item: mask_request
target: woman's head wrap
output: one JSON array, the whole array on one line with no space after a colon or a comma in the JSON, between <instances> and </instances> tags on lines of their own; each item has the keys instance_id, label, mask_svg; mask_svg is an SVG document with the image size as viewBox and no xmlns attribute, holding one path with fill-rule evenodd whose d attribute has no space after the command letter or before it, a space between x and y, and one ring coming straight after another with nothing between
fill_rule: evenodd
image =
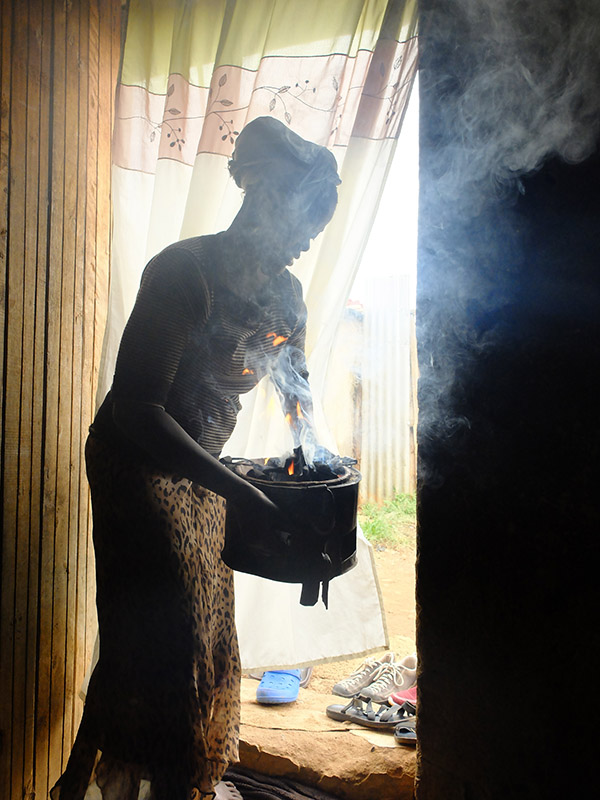
<instances>
[{"instance_id":1,"label":"woman's head wrap","mask_svg":"<svg viewBox=\"0 0 600 800\"><path fill-rule=\"evenodd\" d=\"M269 117L259 117L247 124L237 138L235 149L229 164L230 173L238 186L246 190L257 184L271 184L275 187L290 191L296 191L324 182L332 183L335 187L341 182L337 172L337 163L332 153L326 148L304 139L275 118Z\"/></svg>"}]
</instances>

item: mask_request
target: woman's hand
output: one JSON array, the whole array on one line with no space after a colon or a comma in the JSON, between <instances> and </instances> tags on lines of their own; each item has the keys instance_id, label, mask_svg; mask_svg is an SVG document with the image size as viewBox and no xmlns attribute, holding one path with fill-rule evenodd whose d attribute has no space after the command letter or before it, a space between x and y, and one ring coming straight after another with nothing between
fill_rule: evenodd
<instances>
[{"instance_id":1,"label":"woman's hand","mask_svg":"<svg viewBox=\"0 0 600 800\"><path fill-rule=\"evenodd\" d=\"M235 497L230 499L235 503L239 510L245 512L258 523L260 522L260 527L265 529L281 527L283 520L282 514L279 508L273 501L269 499L265 493L247 481L244 481L245 486L241 487L236 493Z\"/></svg>"},{"instance_id":2,"label":"woman's hand","mask_svg":"<svg viewBox=\"0 0 600 800\"><path fill-rule=\"evenodd\" d=\"M273 545L283 548L288 544L289 534L285 532L286 526L285 516L279 507L263 492L249 482L244 481L245 487L237 492L235 498L229 498L235 503L238 513L247 516L250 526L254 530L259 532L269 550Z\"/></svg>"}]
</instances>

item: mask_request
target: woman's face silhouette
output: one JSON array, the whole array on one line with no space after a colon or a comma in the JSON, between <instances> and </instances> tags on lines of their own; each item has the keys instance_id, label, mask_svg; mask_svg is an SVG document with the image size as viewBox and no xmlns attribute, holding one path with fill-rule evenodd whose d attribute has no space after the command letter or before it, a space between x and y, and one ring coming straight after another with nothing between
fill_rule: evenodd
<instances>
[{"instance_id":1,"label":"woman's face silhouette","mask_svg":"<svg viewBox=\"0 0 600 800\"><path fill-rule=\"evenodd\" d=\"M261 270L264 274L271 275L279 274L309 249L312 241L320 234L332 217L335 206L333 202L322 205L317 188L310 189L285 194L280 192L263 194L259 201L259 214L260 238L264 247Z\"/></svg>"}]
</instances>

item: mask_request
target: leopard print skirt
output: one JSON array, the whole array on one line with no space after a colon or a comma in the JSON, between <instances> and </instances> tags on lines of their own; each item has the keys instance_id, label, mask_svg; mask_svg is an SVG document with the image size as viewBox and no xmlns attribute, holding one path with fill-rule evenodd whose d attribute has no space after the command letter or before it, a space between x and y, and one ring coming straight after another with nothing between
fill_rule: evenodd
<instances>
[{"instance_id":1,"label":"leopard print skirt","mask_svg":"<svg viewBox=\"0 0 600 800\"><path fill-rule=\"evenodd\" d=\"M97 581L97 602L100 636L100 656L90 682L82 721L66 771L52 796L64 800L83 798L89 782L95 780L104 797L137 798L141 780L150 782L152 800L187 800L210 796L229 764L238 760L240 662L234 619L233 573L220 559L224 536L225 500L186 479L161 472L138 457L91 434L86 444L86 462L91 489Z\"/></svg>"}]
</instances>

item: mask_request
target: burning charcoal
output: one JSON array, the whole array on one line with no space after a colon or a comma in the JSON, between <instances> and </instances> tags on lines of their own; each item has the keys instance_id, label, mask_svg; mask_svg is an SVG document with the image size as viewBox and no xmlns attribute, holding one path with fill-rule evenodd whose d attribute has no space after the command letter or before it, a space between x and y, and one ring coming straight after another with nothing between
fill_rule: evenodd
<instances>
[{"instance_id":1,"label":"burning charcoal","mask_svg":"<svg viewBox=\"0 0 600 800\"><path fill-rule=\"evenodd\" d=\"M344 474L346 467L356 463L355 459L332 454L324 448L319 449L319 458L312 464L307 464L302 445L294 448L293 453L285 457L272 457L262 460L254 460L239 458L223 457L222 462L231 468L241 464L245 469L246 478L275 482L312 482L336 480Z\"/></svg>"},{"instance_id":2,"label":"burning charcoal","mask_svg":"<svg viewBox=\"0 0 600 800\"><path fill-rule=\"evenodd\" d=\"M247 473L247 477L255 479L264 479L268 477L268 474L265 474L265 471L260 469L255 468L251 468Z\"/></svg>"},{"instance_id":3,"label":"burning charcoal","mask_svg":"<svg viewBox=\"0 0 600 800\"><path fill-rule=\"evenodd\" d=\"M293 455L294 469L294 475L301 477L306 477L309 471L309 467L307 464L304 454L302 446L294 447Z\"/></svg>"},{"instance_id":4,"label":"burning charcoal","mask_svg":"<svg viewBox=\"0 0 600 800\"><path fill-rule=\"evenodd\" d=\"M331 480L337 478L338 474L327 464L320 462L315 462L312 468L312 472L315 474L313 480Z\"/></svg>"}]
</instances>

